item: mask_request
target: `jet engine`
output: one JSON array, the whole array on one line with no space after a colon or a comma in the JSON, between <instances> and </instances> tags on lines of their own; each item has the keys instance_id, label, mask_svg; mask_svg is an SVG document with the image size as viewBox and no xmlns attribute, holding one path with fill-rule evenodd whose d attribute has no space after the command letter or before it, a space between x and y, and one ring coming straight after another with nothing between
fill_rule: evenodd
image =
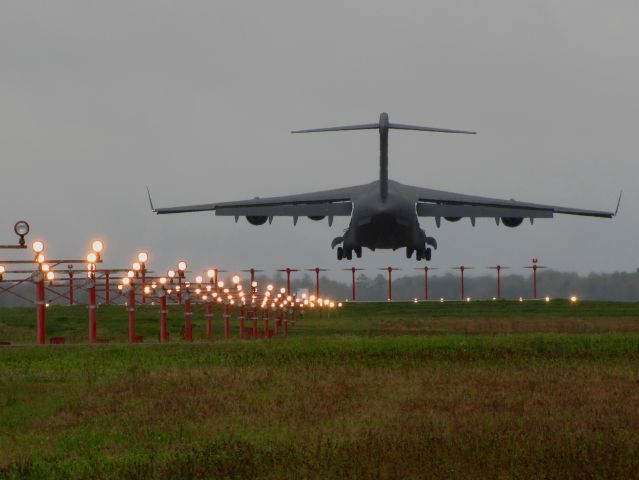
<instances>
[{"instance_id":1,"label":"jet engine","mask_svg":"<svg viewBox=\"0 0 639 480\"><path fill-rule=\"evenodd\" d=\"M501 220L505 226L512 228L517 227L521 225L523 221L523 218L519 217L502 217Z\"/></svg>"},{"instance_id":2,"label":"jet engine","mask_svg":"<svg viewBox=\"0 0 639 480\"><path fill-rule=\"evenodd\" d=\"M324 216L309 216L308 218L314 221L320 221L324 219L326 217Z\"/></svg>"},{"instance_id":3,"label":"jet engine","mask_svg":"<svg viewBox=\"0 0 639 480\"><path fill-rule=\"evenodd\" d=\"M460 217L444 217L447 221L452 222L456 222L460 220L462 218Z\"/></svg>"},{"instance_id":4,"label":"jet engine","mask_svg":"<svg viewBox=\"0 0 639 480\"><path fill-rule=\"evenodd\" d=\"M247 221L252 225L257 226L265 224L268 218L267 216L246 216Z\"/></svg>"}]
</instances>

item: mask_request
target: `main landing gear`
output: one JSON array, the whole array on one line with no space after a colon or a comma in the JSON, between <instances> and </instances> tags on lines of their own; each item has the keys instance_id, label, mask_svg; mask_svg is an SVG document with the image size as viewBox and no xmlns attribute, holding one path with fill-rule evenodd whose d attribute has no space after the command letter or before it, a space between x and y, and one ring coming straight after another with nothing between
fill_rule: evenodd
<instances>
[{"instance_id":1,"label":"main landing gear","mask_svg":"<svg viewBox=\"0 0 639 480\"><path fill-rule=\"evenodd\" d=\"M424 247L416 249L411 248L407 247L406 250L406 257L411 258L414 252L417 261L425 260L430 262L432 255L432 250L428 247Z\"/></svg>"},{"instance_id":2,"label":"main landing gear","mask_svg":"<svg viewBox=\"0 0 639 480\"><path fill-rule=\"evenodd\" d=\"M362 254L362 247L346 248L339 246L337 249L337 260L341 260L345 258L348 260L352 260L353 251L356 254L357 258L361 258Z\"/></svg>"}]
</instances>

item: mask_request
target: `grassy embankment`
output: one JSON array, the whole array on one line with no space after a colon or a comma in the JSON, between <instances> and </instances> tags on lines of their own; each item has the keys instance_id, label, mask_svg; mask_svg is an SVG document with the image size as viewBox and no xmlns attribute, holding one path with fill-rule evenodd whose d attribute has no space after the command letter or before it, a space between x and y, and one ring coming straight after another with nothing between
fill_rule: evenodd
<instances>
[{"instance_id":1,"label":"grassy embankment","mask_svg":"<svg viewBox=\"0 0 639 480\"><path fill-rule=\"evenodd\" d=\"M74 345L0 349L0 477L147 478L249 477L254 478L637 478L639 470L639 316L636 304L482 303L349 305L331 320L312 315L292 326L290 339L177 342L181 317L174 311L170 320L174 341L168 345L150 344L157 336L157 310L140 311L137 328L148 340L146 344ZM48 335L63 335L70 341L83 342L86 334L86 310L79 307L49 310ZM0 335L15 334L14 343L33 341L34 311L0 311ZM99 336L120 340L126 339L126 315L122 308L99 309ZM200 311L194 319L196 336L203 337L203 318ZM217 337L222 325L216 314Z\"/></svg>"}]
</instances>

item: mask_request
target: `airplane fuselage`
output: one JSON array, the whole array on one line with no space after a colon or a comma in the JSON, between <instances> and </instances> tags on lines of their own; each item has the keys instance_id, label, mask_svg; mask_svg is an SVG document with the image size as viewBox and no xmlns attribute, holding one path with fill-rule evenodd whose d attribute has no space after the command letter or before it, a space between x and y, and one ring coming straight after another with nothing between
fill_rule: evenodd
<instances>
[{"instance_id":1,"label":"airplane fuselage","mask_svg":"<svg viewBox=\"0 0 639 480\"><path fill-rule=\"evenodd\" d=\"M373 250L378 249L395 249L403 247L416 248L423 244L425 235L420 228L415 208L415 201L408 198L389 189L385 199L380 196L379 191L376 189L353 201L353 211L349 227L344 237L344 248L353 248L360 246Z\"/></svg>"}]
</instances>

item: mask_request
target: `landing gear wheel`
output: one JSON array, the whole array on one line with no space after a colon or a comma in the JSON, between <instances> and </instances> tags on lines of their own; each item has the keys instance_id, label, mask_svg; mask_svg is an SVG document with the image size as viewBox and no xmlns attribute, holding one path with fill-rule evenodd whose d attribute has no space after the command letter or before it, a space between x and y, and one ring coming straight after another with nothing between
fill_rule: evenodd
<instances>
[{"instance_id":1,"label":"landing gear wheel","mask_svg":"<svg viewBox=\"0 0 639 480\"><path fill-rule=\"evenodd\" d=\"M426 248L425 253L425 259L426 261L430 261L432 256L432 252L431 248Z\"/></svg>"},{"instance_id":2,"label":"landing gear wheel","mask_svg":"<svg viewBox=\"0 0 639 480\"><path fill-rule=\"evenodd\" d=\"M362 256L362 248L360 247L356 247L354 250L356 254L357 258L361 258Z\"/></svg>"},{"instance_id":3,"label":"landing gear wheel","mask_svg":"<svg viewBox=\"0 0 639 480\"><path fill-rule=\"evenodd\" d=\"M352 253L353 253L352 249L349 248L344 250L344 254L347 260L352 260Z\"/></svg>"},{"instance_id":4,"label":"landing gear wheel","mask_svg":"<svg viewBox=\"0 0 639 480\"><path fill-rule=\"evenodd\" d=\"M410 259L412 257L414 250L414 249L407 247L406 250L406 258Z\"/></svg>"},{"instance_id":5,"label":"landing gear wheel","mask_svg":"<svg viewBox=\"0 0 639 480\"><path fill-rule=\"evenodd\" d=\"M344 255L344 252L342 247L341 246L337 248L337 258L338 260L342 260Z\"/></svg>"},{"instance_id":6,"label":"landing gear wheel","mask_svg":"<svg viewBox=\"0 0 639 480\"><path fill-rule=\"evenodd\" d=\"M423 249L417 249L416 252L416 259L417 261L421 261L423 257L423 253L422 255Z\"/></svg>"}]
</instances>

